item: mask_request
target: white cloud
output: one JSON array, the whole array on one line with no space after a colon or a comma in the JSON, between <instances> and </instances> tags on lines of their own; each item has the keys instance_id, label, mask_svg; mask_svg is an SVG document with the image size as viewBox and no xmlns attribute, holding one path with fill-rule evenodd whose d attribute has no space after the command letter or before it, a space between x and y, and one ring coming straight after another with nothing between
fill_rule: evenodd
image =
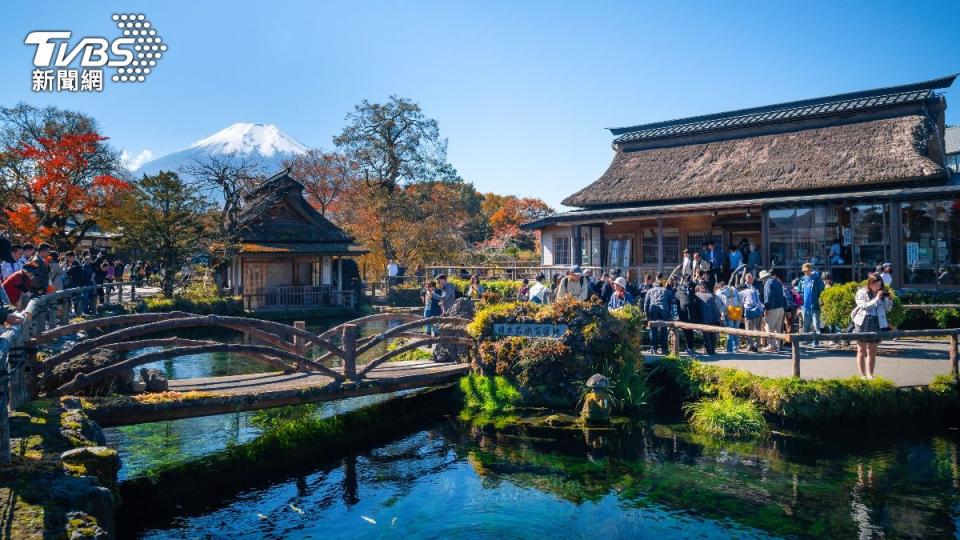
<instances>
[{"instance_id":1,"label":"white cloud","mask_svg":"<svg viewBox=\"0 0 960 540\"><path fill-rule=\"evenodd\" d=\"M137 170L142 164L150 160L153 156L152 150L144 149L134 156L132 153L127 150L122 150L120 157L121 162L126 168L132 172Z\"/></svg>"}]
</instances>

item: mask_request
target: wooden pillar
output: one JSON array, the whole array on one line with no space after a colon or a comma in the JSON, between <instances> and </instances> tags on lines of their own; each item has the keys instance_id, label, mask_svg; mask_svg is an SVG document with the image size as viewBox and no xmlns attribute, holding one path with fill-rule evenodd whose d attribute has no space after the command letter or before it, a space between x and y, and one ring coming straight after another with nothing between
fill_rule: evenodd
<instances>
[{"instance_id":1,"label":"wooden pillar","mask_svg":"<svg viewBox=\"0 0 960 540\"><path fill-rule=\"evenodd\" d=\"M949 357L951 369L951 373L955 381L960 381L960 369L958 369L958 336L954 334L949 336Z\"/></svg>"},{"instance_id":2,"label":"wooden pillar","mask_svg":"<svg viewBox=\"0 0 960 540\"><path fill-rule=\"evenodd\" d=\"M342 345L345 355L343 359L344 369L343 367L344 376L350 380L357 380L356 363L356 345L358 334L358 329L356 324L344 324L342 331Z\"/></svg>"},{"instance_id":3,"label":"wooden pillar","mask_svg":"<svg viewBox=\"0 0 960 540\"><path fill-rule=\"evenodd\" d=\"M305 344L303 338L297 335L293 335L293 343L297 350L300 355L304 355L305 349ZM305 330L305 321L294 321L293 326L296 329L301 330ZM305 371L305 367L302 362L298 362L298 371Z\"/></svg>"},{"instance_id":4,"label":"wooden pillar","mask_svg":"<svg viewBox=\"0 0 960 540\"><path fill-rule=\"evenodd\" d=\"M679 339L679 329L670 326L669 330L670 342L670 346L671 350L675 355L679 356L680 352Z\"/></svg>"},{"instance_id":5,"label":"wooden pillar","mask_svg":"<svg viewBox=\"0 0 960 540\"><path fill-rule=\"evenodd\" d=\"M798 378L800 377L800 340L790 339L791 351L791 356L793 363L793 377Z\"/></svg>"},{"instance_id":6,"label":"wooden pillar","mask_svg":"<svg viewBox=\"0 0 960 540\"><path fill-rule=\"evenodd\" d=\"M662 218L658 217L657 220L657 272L663 272L664 247L663 244L663 223ZM642 240L642 230L641 232L641 242ZM642 251L641 256L642 258Z\"/></svg>"}]
</instances>

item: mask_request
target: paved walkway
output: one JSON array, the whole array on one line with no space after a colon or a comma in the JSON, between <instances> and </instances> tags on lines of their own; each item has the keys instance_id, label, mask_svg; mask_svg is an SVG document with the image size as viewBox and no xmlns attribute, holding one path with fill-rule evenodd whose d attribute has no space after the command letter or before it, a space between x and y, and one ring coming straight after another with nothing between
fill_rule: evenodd
<instances>
[{"instance_id":1,"label":"paved walkway","mask_svg":"<svg viewBox=\"0 0 960 540\"><path fill-rule=\"evenodd\" d=\"M875 375L891 380L897 386L913 386L929 384L936 375L950 373L947 340L921 339L912 339L880 343ZM778 377L792 376L793 365L788 348L779 353L756 353L740 352L729 354L723 352L709 357L699 352L693 357L707 364L742 369L761 376ZM855 356L855 349L853 345L848 349L822 348L818 349L802 348L800 372L802 379L843 378L858 375ZM647 355L650 360L657 361L660 355Z\"/></svg>"}]
</instances>

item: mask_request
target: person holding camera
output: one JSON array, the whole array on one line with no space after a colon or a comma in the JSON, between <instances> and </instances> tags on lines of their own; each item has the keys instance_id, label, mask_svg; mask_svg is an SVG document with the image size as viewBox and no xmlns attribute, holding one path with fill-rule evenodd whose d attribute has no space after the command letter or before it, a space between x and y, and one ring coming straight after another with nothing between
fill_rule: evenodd
<instances>
[{"instance_id":1,"label":"person holding camera","mask_svg":"<svg viewBox=\"0 0 960 540\"><path fill-rule=\"evenodd\" d=\"M890 327L886 316L894 306L889 291L884 288L882 277L877 273L870 273L867 279L866 286L858 290L855 297L856 306L851 314L851 318L855 326L854 332L879 332ZM860 338L857 343L857 365L859 373L862 379L872 380L874 376L877 348L880 340L872 338Z\"/></svg>"}]
</instances>

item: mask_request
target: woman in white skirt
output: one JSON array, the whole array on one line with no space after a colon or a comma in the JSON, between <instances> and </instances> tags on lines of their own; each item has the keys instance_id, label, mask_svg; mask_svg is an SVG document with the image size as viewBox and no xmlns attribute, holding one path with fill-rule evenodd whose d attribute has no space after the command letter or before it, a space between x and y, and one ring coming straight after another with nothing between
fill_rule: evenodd
<instances>
[{"instance_id":1,"label":"woman in white skirt","mask_svg":"<svg viewBox=\"0 0 960 540\"><path fill-rule=\"evenodd\" d=\"M858 290L855 297L856 306L852 314L852 319L855 325L854 332L878 332L889 327L887 315L893 306L890 294L884 287L881 276L875 272L868 275L866 286ZM857 343L857 366L862 379L873 380L876 360L876 353L879 342L877 339L866 339L860 338Z\"/></svg>"}]
</instances>

